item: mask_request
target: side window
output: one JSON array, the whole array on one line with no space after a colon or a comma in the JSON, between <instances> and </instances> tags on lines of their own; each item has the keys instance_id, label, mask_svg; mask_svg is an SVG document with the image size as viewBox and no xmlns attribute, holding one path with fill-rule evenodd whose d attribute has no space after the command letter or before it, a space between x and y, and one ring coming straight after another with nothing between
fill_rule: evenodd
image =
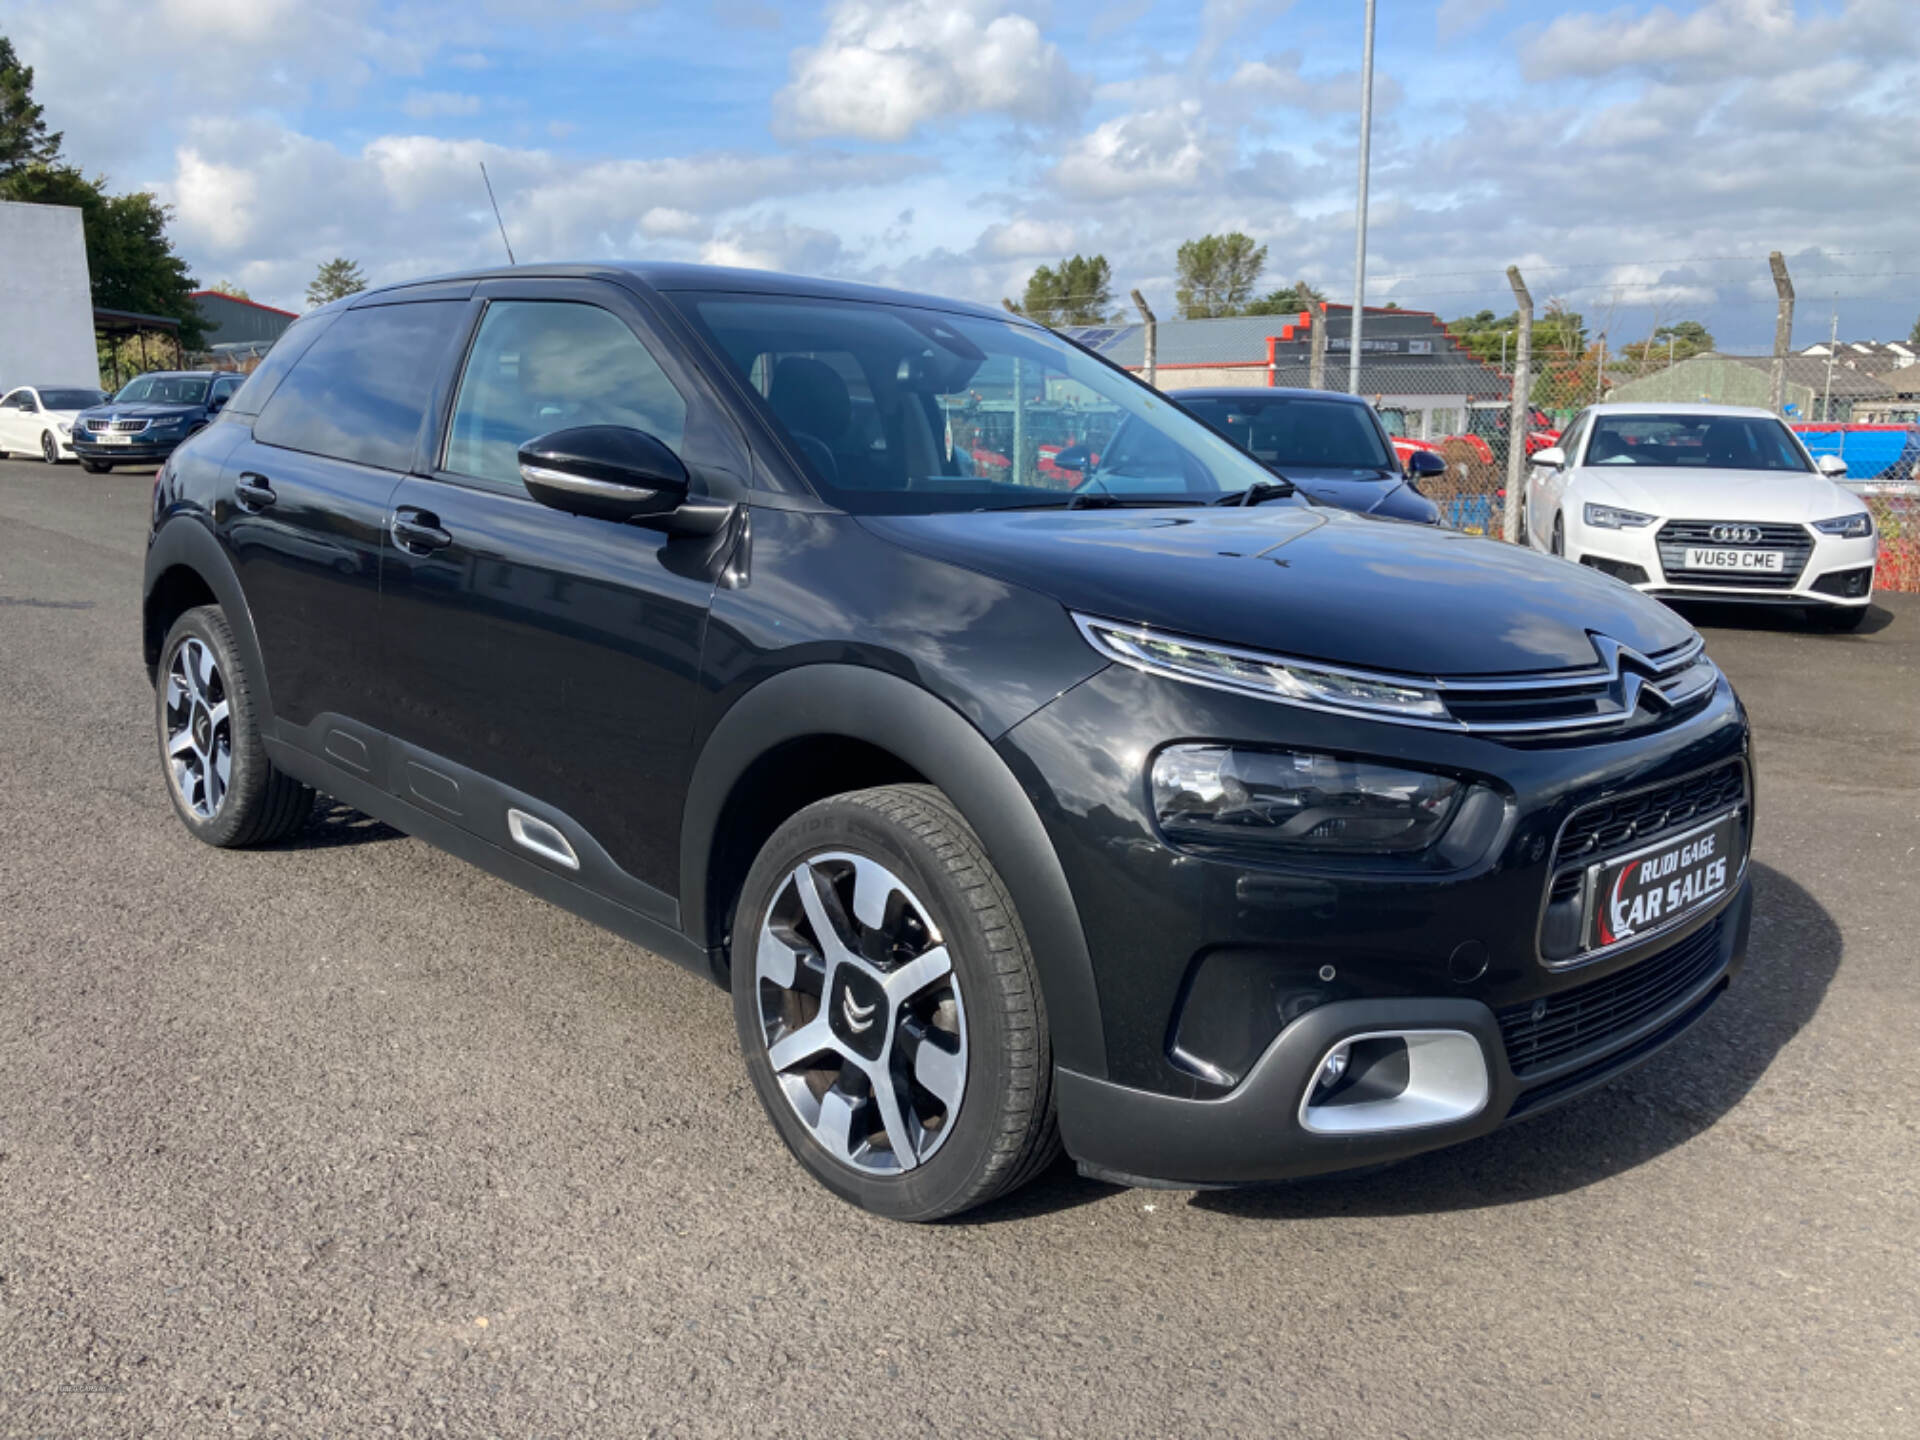
<instances>
[{"instance_id":1,"label":"side window","mask_svg":"<svg viewBox=\"0 0 1920 1440\"><path fill-rule=\"evenodd\" d=\"M0 398L0 408L24 408L23 402L26 396L26 391L13 391Z\"/></svg>"},{"instance_id":2,"label":"side window","mask_svg":"<svg viewBox=\"0 0 1920 1440\"><path fill-rule=\"evenodd\" d=\"M300 318L285 331L266 356L242 384L228 407L233 414L258 415L271 398L283 377L337 316L333 313Z\"/></svg>"},{"instance_id":3,"label":"side window","mask_svg":"<svg viewBox=\"0 0 1920 1440\"><path fill-rule=\"evenodd\" d=\"M488 307L469 355L452 415L443 468L448 472L519 490L518 448L526 441L552 431L590 425L618 425L646 431L677 453L683 439L687 404L634 333L612 313L589 304L564 301L498 301Z\"/></svg>"},{"instance_id":4,"label":"side window","mask_svg":"<svg viewBox=\"0 0 1920 1440\"><path fill-rule=\"evenodd\" d=\"M233 375L216 377L211 387L210 400L221 401L230 401L243 383L243 377Z\"/></svg>"},{"instance_id":5,"label":"side window","mask_svg":"<svg viewBox=\"0 0 1920 1440\"><path fill-rule=\"evenodd\" d=\"M465 301L414 302L352 310L340 316L289 370L254 424L254 438L262 443L396 471L409 468L420 424L445 353L460 325Z\"/></svg>"}]
</instances>

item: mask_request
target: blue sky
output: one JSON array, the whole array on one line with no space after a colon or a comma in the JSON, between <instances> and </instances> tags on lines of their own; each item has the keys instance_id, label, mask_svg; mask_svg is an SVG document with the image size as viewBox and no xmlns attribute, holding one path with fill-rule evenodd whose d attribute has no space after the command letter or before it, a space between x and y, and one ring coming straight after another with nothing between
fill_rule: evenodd
<instances>
[{"instance_id":1,"label":"blue sky","mask_svg":"<svg viewBox=\"0 0 1920 1440\"><path fill-rule=\"evenodd\" d=\"M520 259L660 256L827 273L986 299L1018 293L1034 266L1076 251L1108 255L1118 284L1170 305L1177 244L1209 230L1244 228L1269 246L1269 282L1309 278L1342 299L1350 293L1361 4L1266 0L832 0L831 4L633 3L629 0L252 0L246 4L14 0L0 23L38 73L38 91L73 160L123 186L149 186L176 208L175 238L203 281L235 280L261 299L294 307L319 261L346 253L380 281L501 259L477 164L488 164ZM1704 318L1728 348L1765 348L1772 328L1768 249L1788 253L1801 289L1799 340L1823 333L1834 308L1853 335L1904 336L1920 309L1920 245L1910 218L1920 183L1920 29L1914 0L1714 0L1688 5L1380 0L1369 299L1454 314L1509 305L1503 267L1521 263L1539 300L1557 294L1625 340L1673 318ZM103 34L140 60L107 83L87 52Z\"/></svg>"}]
</instances>

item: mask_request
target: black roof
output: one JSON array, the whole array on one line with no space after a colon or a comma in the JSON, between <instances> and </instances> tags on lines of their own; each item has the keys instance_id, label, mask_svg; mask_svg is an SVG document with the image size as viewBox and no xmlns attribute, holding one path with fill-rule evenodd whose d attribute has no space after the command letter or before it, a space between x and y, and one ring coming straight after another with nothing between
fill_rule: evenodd
<instances>
[{"instance_id":1,"label":"black roof","mask_svg":"<svg viewBox=\"0 0 1920 1440\"><path fill-rule=\"evenodd\" d=\"M936 309L1015 323L1033 324L998 307L882 286L722 266L660 261L625 261L519 265L421 278L358 293L336 304L348 307L418 286L448 287L499 279L558 278L595 278L638 283L647 289L664 292L690 290L821 298Z\"/></svg>"}]
</instances>

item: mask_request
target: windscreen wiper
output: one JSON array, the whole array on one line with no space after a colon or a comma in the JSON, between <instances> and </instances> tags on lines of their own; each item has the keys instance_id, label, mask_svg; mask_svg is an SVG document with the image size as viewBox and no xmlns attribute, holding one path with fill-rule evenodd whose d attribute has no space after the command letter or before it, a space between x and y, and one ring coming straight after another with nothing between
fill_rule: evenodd
<instances>
[{"instance_id":1,"label":"windscreen wiper","mask_svg":"<svg viewBox=\"0 0 1920 1440\"><path fill-rule=\"evenodd\" d=\"M1226 494L1210 502L1215 505L1249 506L1261 504L1269 500L1288 497L1296 493L1297 488L1293 482L1283 479L1271 481L1259 481L1243 490Z\"/></svg>"}]
</instances>

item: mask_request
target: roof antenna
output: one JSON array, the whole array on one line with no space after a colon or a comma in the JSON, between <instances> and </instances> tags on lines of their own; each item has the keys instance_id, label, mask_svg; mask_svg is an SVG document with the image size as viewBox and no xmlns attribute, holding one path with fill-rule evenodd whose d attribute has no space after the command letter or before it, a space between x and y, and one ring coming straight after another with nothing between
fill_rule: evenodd
<instances>
[{"instance_id":1,"label":"roof antenna","mask_svg":"<svg viewBox=\"0 0 1920 1440\"><path fill-rule=\"evenodd\" d=\"M504 226L484 162L479 163L483 178L508 257L510 265L517 265Z\"/></svg>"}]
</instances>

